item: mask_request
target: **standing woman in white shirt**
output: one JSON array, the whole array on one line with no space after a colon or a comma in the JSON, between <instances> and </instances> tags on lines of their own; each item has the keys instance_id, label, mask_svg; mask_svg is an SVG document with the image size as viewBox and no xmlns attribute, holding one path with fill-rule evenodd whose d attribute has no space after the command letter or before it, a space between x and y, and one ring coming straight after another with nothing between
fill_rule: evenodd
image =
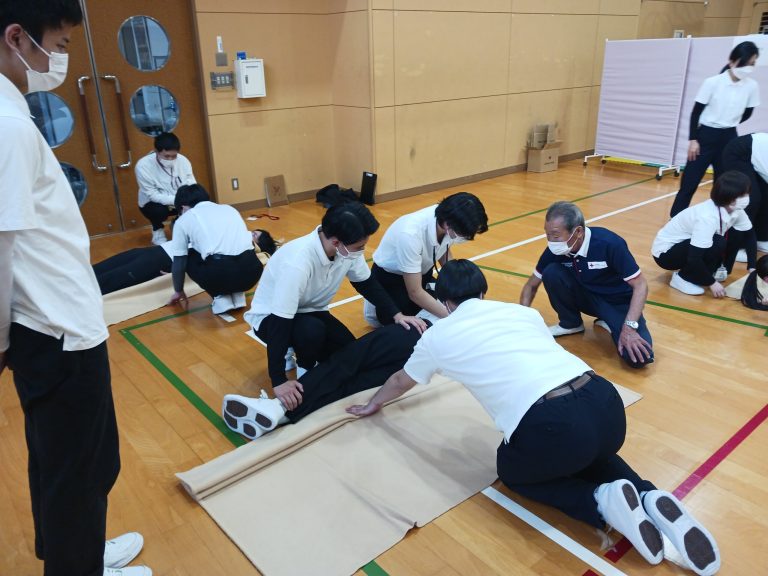
<instances>
[{"instance_id":1,"label":"standing woman in white shirt","mask_svg":"<svg viewBox=\"0 0 768 576\"><path fill-rule=\"evenodd\" d=\"M709 287L714 298L725 297L725 290L720 282L732 269L739 246L746 245L749 270L755 269L756 249L754 230L744 210L749 203L750 182L748 176L736 171L728 171L719 177L712 189L709 200L688 208L675 216L658 232L652 246L652 254L656 262L661 268L674 271L670 286L688 295L702 295L705 291L704 287ZM719 270L721 266L726 270Z\"/></svg>"},{"instance_id":2,"label":"standing woman in white shirt","mask_svg":"<svg viewBox=\"0 0 768 576\"><path fill-rule=\"evenodd\" d=\"M483 204L475 195L467 192L459 192L443 199L440 203L400 217L387 230L373 256L373 264L371 272L402 312L408 315L415 315L422 309L439 318L447 317L447 310L428 291L428 284L434 282L433 274L438 261L443 265L452 258L450 246L475 239L475 235L488 231L488 219ZM392 323L392 318L377 312L377 321L384 325Z\"/></svg>"},{"instance_id":3,"label":"standing woman in white shirt","mask_svg":"<svg viewBox=\"0 0 768 576\"><path fill-rule=\"evenodd\" d=\"M768 253L768 133L755 133L738 137L730 142L726 147L723 153L723 169L728 170L736 170L745 174L750 178L751 184L749 205L745 210L755 229L758 250ZM746 261L746 253L743 258L737 261Z\"/></svg>"},{"instance_id":4,"label":"standing woman in white shirt","mask_svg":"<svg viewBox=\"0 0 768 576\"><path fill-rule=\"evenodd\" d=\"M726 144L737 137L736 126L750 118L754 108L760 104L758 83L748 77L753 71L759 52L757 46L751 41L739 43L731 52L728 63L718 75L707 78L699 89L690 119L688 160L683 173L680 189L672 205L670 216L674 216L688 207L708 167L713 165L715 181L724 170L721 157Z\"/></svg>"},{"instance_id":5,"label":"standing woman in white shirt","mask_svg":"<svg viewBox=\"0 0 768 576\"><path fill-rule=\"evenodd\" d=\"M172 271L174 292L168 304L186 303L187 299L183 289L186 273L213 297L212 310L215 315L246 306L245 292L255 285L261 277L263 266L253 249L253 237L238 211L231 206L211 202L208 194L200 184L181 186L176 195L176 210L180 215L174 227L170 253L173 257Z\"/></svg>"},{"instance_id":6,"label":"standing woman in white shirt","mask_svg":"<svg viewBox=\"0 0 768 576\"><path fill-rule=\"evenodd\" d=\"M164 221L176 214L174 210L175 196L179 186L196 183L191 164L187 158L179 153L181 143L174 133L160 133L154 140L154 151L139 160L136 165L135 172L139 188L138 197L138 204L143 215L151 222L153 230L152 243L157 245L167 241L164 231Z\"/></svg>"}]
</instances>

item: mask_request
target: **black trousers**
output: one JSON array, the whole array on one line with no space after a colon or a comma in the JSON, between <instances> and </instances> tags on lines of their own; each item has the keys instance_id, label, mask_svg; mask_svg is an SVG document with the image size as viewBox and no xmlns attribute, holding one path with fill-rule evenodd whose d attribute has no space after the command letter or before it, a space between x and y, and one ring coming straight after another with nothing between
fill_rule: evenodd
<instances>
[{"instance_id":1,"label":"black trousers","mask_svg":"<svg viewBox=\"0 0 768 576\"><path fill-rule=\"evenodd\" d=\"M678 243L654 259L661 268L668 270L676 270L681 278L687 281L700 286L711 286L714 282L714 274L722 263L731 272L740 243L740 235L731 229L728 240L717 233L713 238L713 243L711 247L705 250L701 259L689 261L690 240Z\"/></svg>"},{"instance_id":2,"label":"black trousers","mask_svg":"<svg viewBox=\"0 0 768 576\"><path fill-rule=\"evenodd\" d=\"M213 297L228 294L247 291L257 283L263 273L263 266L252 248L238 255L232 256L210 255L204 260L197 251L190 249L188 255L186 271L195 282Z\"/></svg>"},{"instance_id":3,"label":"black trousers","mask_svg":"<svg viewBox=\"0 0 768 576\"><path fill-rule=\"evenodd\" d=\"M286 413L291 422L296 422L307 415L327 405L361 391L370 389L381 385L393 374L404 367L420 337L419 332L413 328L407 330L399 325L392 324L375 330L348 344L300 378L304 391L301 404L294 410Z\"/></svg>"},{"instance_id":4,"label":"black trousers","mask_svg":"<svg viewBox=\"0 0 768 576\"><path fill-rule=\"evenodd\" d=\"M696 191L709 166L713 166L715 181L724 171L722 155L727 144L738 136L736 128L713 128L701 125L698 130L698 140L700 147L700 153L696 160L687 163L683 172L680 189L676 196L671 209L670 216L674 216L689 206Z\"/></svg>"},{"instance_id":5,"label":"black trousers","mask_svg":"<svg viewBox=\"0 0 768 576\"><path fill-rule=\"evenodd\" d=\"M316 363L325 361L333 354L355 340L354 336L344 324L327 311L316 312L298 313L294 316L289 344L295 350L298 366L308 370L314 367ZM268 345L273 341L272 336L273 328L278 320L274 315L269 315L261 321L256 335Z\"/></svg>"},{"instance_id":6,"label":"black trousers","mask_svg":"<svg viewBox=\"0 0 768 576\"><path fill-rule=\"evenodd\" d=\"M136 248L120 253L94 265L93 269L103 295L125 288L146 282L159 276L164 272L170 273L172 260L164 249L158 246Z\"/></svg>"},{"instance_id":7,"label":"black trousers","mask_svg":"<svg viewBox=\"0 0 768 576\"><path fill-rule=\"evenodd\" d=\"M730 141L724 150L722 158L724 171L736 170L748 176L751 182L750 193L750 202L745 211L749 217L755 229L757 241L768 241L768 183L757 174L751 161L753 140L751 135L745 135Z\"/></svg>"},{"instance_id":8,"label":"black trousers","mask_svg":"<svg viewBox=\"0 0 768 576\"><path fill-rule=\"evenodd\" d=\"M410 299L403 276L388 272L374 263L371 268L371 274L380 284L394 302L397 308L405 315L415 315L422 309ZM426 274L422 275L422 286L426 291L428 283L435 281L433 275L433 269L430 269ZM377 318L382 325L392 324L394 321L392 317L388 317L377 308Z\"/></svg>"},{"instance_id":9,"label":"black trousers","mask_svg":"<svg viewBox=\"0 0 768 576\"><path fill-rule=\"evenodd\" d=\"M106 527L107 497L118 475L120 467L118 435L112 394L109 363L106 342L86 351L64 352L62 341L14 323L11 327L8 359L25 418L25 431L29 454L28 469L34 526L36 555L43 560L45 576L102 576Z\"/></svg>"},{"instance_id":10,"label":"black trousers","mask_svg":"<svg viewBox=\"0 0 768 576\"><path fill-rule=\"evenodd\" d=\"M581 312L605 321L611 329L611 336L617 349L620 334L630 305L631 295L604 296L588 291L576 280L574 272L558 263L552 263L545 268L542 275L543 282L553 309L557 312L560 326L567 328L574 328L583 324ZM632 368L640 368L653 361L654 356L639 362L633 362L627 350L623 350L622 359ZM651 345L652 339L645 320L642 314L638 320L639 325L637 333Z\"/></svg>"},{"instance_id":11,"label":"black trousers","mask_svg":"<svg viewBox=\"0 0 768 576\"><path fill-rule=\"evenodd\" d=\"M149 202L142 207L139 208L141 212L152 224L153 231L163 229L165 221L171 216L175 216L176 212L174 208L153 202Z\"/></svg>"},{"instance_id":12,"label":"black trousers","mask_svg":"<svg viewBox=\"0 0 768 576\"><path fill-rule=\"evenodd\" d=\"M586 385L570 394L536 404L528 410L508 442L503 441L497 451L497 470L500 478L505 485L522 496L554 507L572 517L602 529L605 523L598 513L594 493L599 485L621 479L629 480L640 492L655 489L654 485L640 477L618 454L626 435L626 420L622 400L613 385L596 374Z\"/></svg>"}]
</instances>

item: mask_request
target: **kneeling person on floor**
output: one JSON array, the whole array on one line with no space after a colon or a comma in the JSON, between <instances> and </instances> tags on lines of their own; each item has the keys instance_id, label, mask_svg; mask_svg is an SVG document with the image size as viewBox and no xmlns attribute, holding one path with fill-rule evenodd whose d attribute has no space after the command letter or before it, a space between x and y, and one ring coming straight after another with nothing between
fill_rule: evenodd
<instances>
[{"instance_id":1,"label":"kneeling person on floor","mask_svg":"<svg viewBox=\"0 0 768 576\"><path fill-rule=\"evenodd\" d=\"M187 303L187 297L184 291L185 273L213 297L212 310L216 315L246 306L245 292L258 282L264 269L253 248L253 238L241 216L232 206L213 203L204 188L199 183L181 187L176 195L176 207L180 216L174 227L170 253L173 257L172 271L174 292L168 304Z\"/></svg>"},{"instance_id":2,"label":"kneeling person on floor","mask_svg":"<svg viewBox=\"0 0 768 576\"><path fill-rule=\"evenodd\" d=\"M519 494L555 508L602 531L608 524L626 536L642 556L652 564L659 564L665 555L678 551L687 567L702 575L715 574L721 562L714 538L698 523L674 496L640 477L618 454L626 436L626 419L623 403L614 385L593 372L588 365L556 343L538 311L521 305L486 300L487 283L479 267L467 260L454 260L444 266L437 280L436 294L450 313L423 334L403 369L391 376L366 405L349 406L348 412L358 416L370 416L417 384L428 385L435 372L462 383L486 410L504 436L497 450L497 470L502 483ZM662 535L671 542L666 551Z\"/></svg>"},{"instance_id":3,"label":"kneeling person on floor","mask_svg":"<svg viewBox=\"0 0 768 576\"><path fill-rule=\"evenodd\" d=\"M522 289L519 303L530 307L540 285L544 284L551 304L558 316L559 323L548 328L555 337L584 332L582 313L596 317L595 325L605 329L610 333L619 353L630 367L639 368L653 362L652 340L642 313L648 291L647 283L624 239L606 228L586 227L583 214L577 206L568 202L556 202L549 207L545 219L545 230L549 247L542 253L534 271Z\"/></svg>"}]
</instances>

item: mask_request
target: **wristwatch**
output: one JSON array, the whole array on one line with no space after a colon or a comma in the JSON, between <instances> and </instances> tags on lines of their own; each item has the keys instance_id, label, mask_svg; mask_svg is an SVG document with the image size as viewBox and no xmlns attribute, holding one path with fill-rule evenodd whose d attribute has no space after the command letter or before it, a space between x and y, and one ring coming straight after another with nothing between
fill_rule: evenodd
<instances>
[{"instance_id":1,"label":"wristwatch","mask_svg":"<svg viewBox=\"0 0 768 576\"><path fill-rule=\"evenodd\" d=\"M626 320L625 319L624 324L630 328L637 330L639 327L639 322L630 320Z\"/></svg>"}]
</instances>

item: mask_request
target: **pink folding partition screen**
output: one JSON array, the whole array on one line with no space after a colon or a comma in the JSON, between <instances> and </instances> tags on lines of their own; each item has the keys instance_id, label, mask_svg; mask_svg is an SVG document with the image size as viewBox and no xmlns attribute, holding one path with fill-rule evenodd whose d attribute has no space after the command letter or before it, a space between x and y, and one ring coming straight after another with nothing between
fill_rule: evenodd
<instances>
[{"instance_id":1,"label":"pink folding partition screen","mask_svg":"<svg viewBox=\"0 0 768 576\"><path fill-rule=\"evenodd\" d=\"M689 133L690 115L698 89L707 77L718 74L728 60L729 53L737 43L747 40L755 41L763 54L752 77L759 83L764 105L756 109L752 118L739 127L739 134L768 130L768 38L762 35L731 37L612 41L606 43L595 153L667 166L682 166L686 163Z\"/></svg>"}]
</instances>

